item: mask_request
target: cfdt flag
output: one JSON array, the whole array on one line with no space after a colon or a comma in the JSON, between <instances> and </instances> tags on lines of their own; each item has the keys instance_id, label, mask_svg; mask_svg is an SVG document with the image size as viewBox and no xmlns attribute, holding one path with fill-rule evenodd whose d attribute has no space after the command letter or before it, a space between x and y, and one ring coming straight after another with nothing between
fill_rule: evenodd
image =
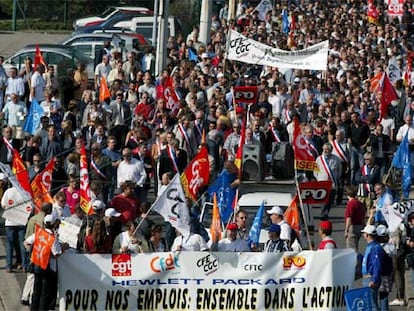
<instances>
[{"instance_id":1,"label":"cfdt flag","mask_svg":"<svg viewBox=\"0 0 414 311\"><path fill-rule=\"evenodd\" d=\"M348 311L371 310L373 310L371 290L369 287L362 287L364 288L359 288L351 290L346 291L345 294L345 300L347 308Z\"/></svg>"},{"instance_id":2,"label":"cfdt flag","mask_svg":"<svg viewBox=\"0 0 414 311\"><path fill-rule=\"evenodd\" d=\"M207 147L203 146L198 153L189 164L181 176L181 181L185 192L193 201L197 200L198 192L200 188L208 184L210 172Z\"/></svg>"},{"instance_id":3,"label":"cfdt flag","mask_svg":"<svg viewBox=\"0 0 414 311\"><path fill-rule=\"evenodd\" d=\"M392 161L392 165L397 168L402 169L403 173L402 178L402 187L404 198L408 198L409 196L411 185L411 171L410 154L408 140L408 131L399 146L394 156Z\"/></svg>"},{"instance_id":4,"label":"cfdt flag","mask_svg":"<svg viewBox=\"0 0 414 311\"><path fill-rule=\"evenodd\" d=\"M170 183L165 190L157 199L153 204L152 208L162 216L166 221L170 222L172 226L176 228L183 236L188 236L190 232L190 219L189 208L187 207L184 193L183 188L181 184L179 175L175 174L174 178L172 179Z\"/></svg>"},{"instance_id":5,"label":"cfdt flag","mask_svg":"<svg viewBox=\"0 0 414 311\"><path fill-rule=\"evenodd\" d=\"M227 223L229 219L233 212L233 202L235 198L236 193L236 189L231 187L231 183L237 178L237 175L229 173L225 168L223 170L212 185L211 185L207 191L211 199L214 193L217 195L218 206L220 211L221 219L224 223Z\"/></svg>"},{"instance_id":6,"label":"cfdt flag","mask_svg":"<svg viewBox=\"0 0 414 311\"><path fill-rule=\"evenodd\" d=\"M254 220L250 229L248 239L248 244L250 248L253 245L257 246L259 242L260 234L263 220L264 208L264 202L263 200L259 208L256 213Z\"/></svg>"},{"instance_id":7,"label":"cfdt flag","mask_svg":"<svg viewBox=\"0 0 414 311\"><path fill-rule=\"evenodd\" d=\"M32 135L34 135L40 123L40 118L44 115L44 111L42 107L39 104L36 99L33 98L31 103L29 112L27 116L23 127L23 131L30 133Z\"/></svg>"}]
</instances>

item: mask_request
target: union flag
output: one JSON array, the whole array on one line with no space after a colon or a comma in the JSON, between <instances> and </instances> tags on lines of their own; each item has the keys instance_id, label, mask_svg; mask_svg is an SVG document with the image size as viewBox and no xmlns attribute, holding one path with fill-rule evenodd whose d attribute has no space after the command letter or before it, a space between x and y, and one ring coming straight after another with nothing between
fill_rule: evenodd
<instances>
[{"instance_id":1,"label":"union flag","mask_svg":"<svg viewBox=\"0 0 414 311\"><path fill-rule=\"evenodd\" d=\"M39 226L40 225L36 225L35 230L35 238L34 243L32 247L31 262L35 265L40 267L44 270L46 270L48 265L51 253L52 246L55 241L55 236Z\"/></svg>"}]
</instances>

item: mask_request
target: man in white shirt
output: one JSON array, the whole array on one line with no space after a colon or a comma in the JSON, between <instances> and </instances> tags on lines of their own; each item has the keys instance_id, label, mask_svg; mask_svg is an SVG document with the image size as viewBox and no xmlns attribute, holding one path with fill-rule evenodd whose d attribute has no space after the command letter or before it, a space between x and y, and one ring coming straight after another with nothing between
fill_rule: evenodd
<instances>
[{"instance_id":1,"label":"man in white shirt","mask_svg":"<svg viewBox=\"0 0 414 311\"><path fill-rule=\"evenodd\" d=\"M283 211L281 207L276 205L277 206L273 206L270 210L266 211L270 216L270 221L271 219L272 224L276 224L279 225L281 230L280 235L280 239L287 241L289 245L290 244L291 238L291 228L288 223L284 220L283 213Z\"/></svg>"},{"instance_id":2,"label":"man in white shirt","mask_svg":"<svg viewBox=\"0 0 414 311\"><path fill-rule=\"evenodd\" d=\"M235 223L230 223L227 227L227 237L222 239L218 242L218 251L221 252L246 252L250 251L246 239L242 239L238 237L238 225Z\"/></svg>"},{"instance_id":3,"label":"man in white shirt","mask_svg":"<svg viewBox=\"0 0 414 311\"><path fill-rule=\"evenodd\" d=\"M19 100L23 98L25 92L23 79L22 78L17 76L17 67L13 67L9 69L9 77L7 81L7 86L5 94L6 96L6 102L11 99L10 98L11 94L16 94L19 96Z\"/></svg>"},{"instance_id":4,"label":"man in white shirt","mask_svg":"<svg viewBox=\"0 0 414 311\"><path fill-rule=\"evenodd\" d=\"M102 62L97 65L95 69L95 89L98 90L100 86L100 81L103 76L106 80L107 79L109 74L112 69L112 68L109 63L109 58L106 54L102 56Z\"/></svg>"},{"instance_id":5,"label":"man in white shirt","mask_svg":"<svg viewBox=\"0 0 414 311\"><path fill-rule=\"evenodd\" d=\"M40 65L37 65L35 73L32 75L31 80L30 95L29 100L31 101L35 98L39 104L41 102L46 99L45 98L44 94L46 83L43 77L43 73L45 72L45 68L43 64L38 64Z\"/></svg>"},{"instance_id":6,"label":"man in white shirt","mask_svg":"<svg viewBox=\"0 0 414 311\"><path fill-rule=\"evenodd\" d=\"M124 148L122 154L123 160L119 164L117 170L117 182L118 188L121 187L121 184L126 181L129 180L135 183L136 185L135 191L134 191L138 198L143 197L141 192L145 191L144 186L147 176L143 163L132 157L132 151L128 148Z\"/></svg>"},{"instance_id":7,"label":"man in white shirt","mask_svg":"<svg viewBox=\"0 0 414 311\"><path fill-rule=\"evenodd\" d=\"M16 127L23 127L23 126L25 122L25 118L27 114L27 110L26 106L23 102L19 100L19 96L18 95L14 93L10 95L10 101L7 102L3 110L0 115L3 116L9 126Z\"/></svg>"}]
</instances>

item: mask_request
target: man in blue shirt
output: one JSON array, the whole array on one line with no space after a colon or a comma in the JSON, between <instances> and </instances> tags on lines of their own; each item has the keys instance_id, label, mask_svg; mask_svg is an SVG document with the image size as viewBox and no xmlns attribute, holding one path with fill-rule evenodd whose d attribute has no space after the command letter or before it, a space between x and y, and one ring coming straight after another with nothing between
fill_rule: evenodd
<instances>
[{"instance_id":1,"label":"man in blue shirt","mask_svg":"<svg viewBox=\"0 0 414 311\"><path fill-rule=\"evenodd\" d=\"M368 244L365 252L362 264L363 286L369 287L371 291L373 310L380 310L378 302L378 290L381 283L381 265L383 260L383 253L381 249L381 245L375 240L376 236L376 227L373 225L366 225L364 229L362 230L364 237Z\"/></svg>"}]
</instances>

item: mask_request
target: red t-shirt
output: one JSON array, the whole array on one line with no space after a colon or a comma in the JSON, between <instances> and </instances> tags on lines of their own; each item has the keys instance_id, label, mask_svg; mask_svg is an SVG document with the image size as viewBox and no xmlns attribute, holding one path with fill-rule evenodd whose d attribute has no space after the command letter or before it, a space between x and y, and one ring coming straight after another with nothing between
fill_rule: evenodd
<instances>
[{"instance_id":1,"label":"red t-shirt","mask_svg":"<svg viewBox=\"0 0 414 311\"><path fill-rule=\"evenodd\" d=\"M351 218L351 221L352 225L364 225L365 218L366 212L365 208L362 203L358 200L354 198L348 201L347 206L345 212L345 219L349 217Z\"/></svg>"},{"instance_id":2,"label":"red t-shirt","mask_svg":"<svg viewBox=\"0 0 414 311\"><path fill-rule=\"evenodd\" d=\"M122 194L119 194L113 198L110 204L110 206L114 208L117 212L121 213L119 220L122 224L126 224L129 220L134 220L141 215L140 205L140 201L134 196L130 196L128 197Z\"/></svg>"}]
</instances>

